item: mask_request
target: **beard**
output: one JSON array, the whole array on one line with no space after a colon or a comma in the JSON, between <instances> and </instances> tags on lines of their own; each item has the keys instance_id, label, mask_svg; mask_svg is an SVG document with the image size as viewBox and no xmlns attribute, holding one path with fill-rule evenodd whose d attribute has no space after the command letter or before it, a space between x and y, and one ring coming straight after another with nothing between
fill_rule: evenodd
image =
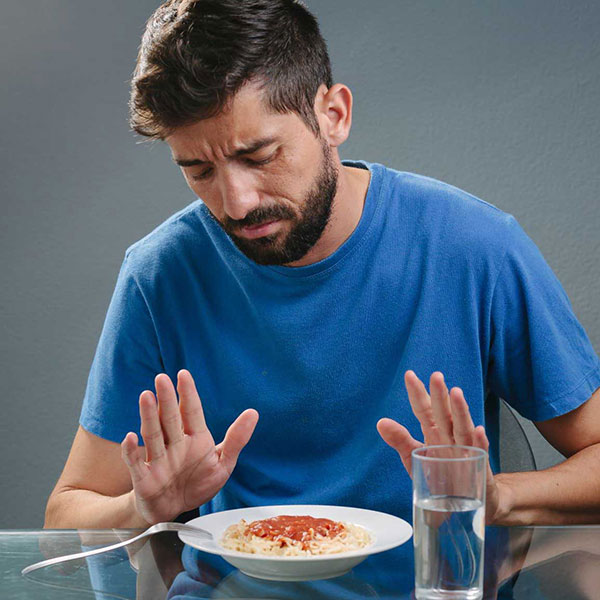
<instances>
[{"instance_id":1,"label":"beard","mask_svg":"<svg viewBox=\"0 0 600 600\"><path fill-rule=\"evenodd\" d=\"M304 257L321 237L329 221L337 188L338 173L333 161L330 148L323 140L322 150L323 157L320 170L305 197L298 214L287 205L275 204L271 206L256 208L239 221L225 216L223 222L217 221L241 252L256 263L263 265L283 265L297 261ZM243 226L252 226L280 219L288 220L292 227L286 232L278 232L272 235L251 239L238 236L234 232Z\"/></svg>"}]
</instances>

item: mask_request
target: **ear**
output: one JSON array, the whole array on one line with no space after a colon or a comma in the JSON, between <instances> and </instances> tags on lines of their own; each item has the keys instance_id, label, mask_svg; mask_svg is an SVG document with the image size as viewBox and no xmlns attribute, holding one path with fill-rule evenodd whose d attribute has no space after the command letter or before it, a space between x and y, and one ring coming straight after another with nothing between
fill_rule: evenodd
<instances>
[{"instance_id":1,"label":"ear","mask_svg":"<svg viewBox=\"0 0 600 600\"><path fill-rule=\"evenodd\" d=\"M348 137L350 131L352 118L352 104L353 100L351 91L348 87L342 84L336 84L329 88L324 85L320 87L315 99L315 111L320 127L321 134L330 146L336 147L342 144Z\"/></svg>"}]
</instances>

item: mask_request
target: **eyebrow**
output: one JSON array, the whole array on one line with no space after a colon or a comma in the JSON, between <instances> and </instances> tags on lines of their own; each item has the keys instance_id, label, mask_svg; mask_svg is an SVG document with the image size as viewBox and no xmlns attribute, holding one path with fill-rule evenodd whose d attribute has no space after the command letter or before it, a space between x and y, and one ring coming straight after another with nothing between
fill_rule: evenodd
<instances>
[{"instance_id":1,"label":"eyebrow","mask_svg":"<svg viewBox=\"0 0 600 600\"><path fill-rule=\"evenodd\" d=\"M235 158L244 155L253 153L277 141L275 137L270 137L268 138L264 138L250 142L250 144L239 148L229 155L226 155L226 158ZM173 157L173 161L178 165L182 167L200 166L203 165L208 164L209 161L198 159L189 159Z\"/></svg>"}]
</instances>

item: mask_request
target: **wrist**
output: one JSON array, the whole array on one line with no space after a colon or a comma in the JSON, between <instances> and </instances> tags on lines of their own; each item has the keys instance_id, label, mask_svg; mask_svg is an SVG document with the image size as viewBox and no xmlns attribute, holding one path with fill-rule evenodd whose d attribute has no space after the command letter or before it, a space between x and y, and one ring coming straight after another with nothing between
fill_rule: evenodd
<instances>
[{"instance_id":1,"label":"wrist","mask_svg":"<svg viewBox=\"0 0 600 600\"><path fill-rule=\"evenodd\" d=\"M489 525L516 525L511 517L514 517L513 511L515 504L515 494L510 482L510 474L501 473L494 476L494 480L497 496L497 503L495 511L488 521Z\"/></svg>"},{"instance_id":2,"label":"wrist","mask_svg":"<svg viewBox=\"0 0 600 600\"><path fill-rule=\"evenodd\" d=\"M137 500L135 493L133 489L125 494L129 508L128 512L130 515L130 522L128 525L129 528L141 528L145 529L153 524L146 520L139 510Z\"/></svg>"}]
</instances>

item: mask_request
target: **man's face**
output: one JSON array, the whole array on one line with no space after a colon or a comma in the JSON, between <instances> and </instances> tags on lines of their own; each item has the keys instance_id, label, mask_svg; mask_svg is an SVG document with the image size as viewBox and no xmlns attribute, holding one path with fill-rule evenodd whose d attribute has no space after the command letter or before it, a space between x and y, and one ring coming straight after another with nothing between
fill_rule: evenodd
<instances>
[{"instance_id":1,"label":"man's face","mask_svg":"<svg viewBox=\"0 0 600 600\"><path fill-rule=\"evenodd\" d=\"M319 240L328 222L337 187L337 172L330 148L324 139L315 137L298 115L273 113L265 104L260 91L253 86L246 86L234 98L228 108L216 116L178 129L166 139L172 151L174 160L179 164L189 186L203 201L215 219L243 253L257 263L283 265L300 260Z\"/></svg>"}]
</instances>

